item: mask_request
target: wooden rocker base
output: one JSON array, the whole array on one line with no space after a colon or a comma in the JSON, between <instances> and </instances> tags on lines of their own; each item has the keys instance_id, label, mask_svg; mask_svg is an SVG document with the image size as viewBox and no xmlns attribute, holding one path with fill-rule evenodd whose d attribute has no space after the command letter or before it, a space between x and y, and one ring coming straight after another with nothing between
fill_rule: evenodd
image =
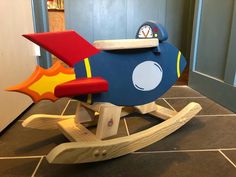
<instances>
[{"instance_id":1,"label":"wooden rocker base","mask_svg":"<svg viewBox=\"0 0 236 177\"><path fill-rule=\"evenodd\" d=\"M190 103L179 112L176 112L166 108L159 106L154 103L149 103L151 104L132 108L122 108L122 113L119 114L119 109L115 109L109 113L110 108L113 108L109 104L104 107L97 106L83 105L91 110L98 111L100 115L99 115L97 131L100 130L95 135L89 131L86 127L80 123L84 121L75 120L77 116L62 116L57 119L61 120L57 123L59 128L69 140L74 142L64 143L59 145L52 149L46 157L49 163L66 164L70 164L92 162L101 161L110 159L125 155L143 148L164 138L178 129L190 120L201 110L201 106L197 103ZM101 140L108 135L103 133L109 131L108 136L113 136L117 128L113 128L103 125L110 125L111 120L119 123L119 121L114 121L117 117L116 115L127 115L135 110L145 114L146 113L156 116L165 120L165 121L148 129L128 136L106 140ZM22 126L41 129L44 126L36 126L38 121L42 125L43 119L45 119L51 123L51 128L55 128L55 124L47 120L51 118L40 116L42 117L37 116L26 119ZM94 122L94 117L98 116L98 114L91 114L91 112L86 112L86 114L92 115L90 120ZM102 114L105 113L109 117L105 123L101 124L101 117L106 120L106 116ZM78 107L77 112L81 110L81 106ZM54 116L53 120L58 121ZM110 114L112 113L117 113L114 115Z\"/></svg>"}]
</instances>

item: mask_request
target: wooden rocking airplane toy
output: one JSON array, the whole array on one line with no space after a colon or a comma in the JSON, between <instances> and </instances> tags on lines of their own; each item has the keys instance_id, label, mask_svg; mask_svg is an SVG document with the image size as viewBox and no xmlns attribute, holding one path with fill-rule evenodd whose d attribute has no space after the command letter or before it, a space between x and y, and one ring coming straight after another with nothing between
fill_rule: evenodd
<instances>
[{"instance_id":1,"label":"wooden rocking airplane toy","mask_svg":"<svg viewBox=\"0 0 236 177\"><path fill-rule=\"evenodd\" d=\"M167 91L176 81L180 76L185 67L186 63L185 59L179 50L165 41L168 37L166 30L159 24L152 22L146 22L139 29L136 37L141 39L95 41L93 45L89 43L74 31L54 32L23 35L25 37L44 48L73 68L65 68L61 64L57 63L48 69L44 69L38 66L30 78L25 82L16 86L9 88L10 91L16 91L27 94L36 102L44 99L55 100L62 97L72 97L79 100L78 106L75 115L68 116L50 115L32 115L21 124L25 127L41 129L59 128L62 132L71 142L61 144L55 147L47 156L47 160L51 163L80 163L106 160L127 154L145 147L167 136L182 126L197 114L201 110L201 106L196 103L191 103L184 108L179 113L155 104L155 100ZM120 118L133 112L138 112L142 114L149 114L165 120L165 121L144 131L123 137L105 140L104 139L117 134ZM96 134L91 133L87 127L92 124L97 124Z\"/></svg>"}]
</instances>

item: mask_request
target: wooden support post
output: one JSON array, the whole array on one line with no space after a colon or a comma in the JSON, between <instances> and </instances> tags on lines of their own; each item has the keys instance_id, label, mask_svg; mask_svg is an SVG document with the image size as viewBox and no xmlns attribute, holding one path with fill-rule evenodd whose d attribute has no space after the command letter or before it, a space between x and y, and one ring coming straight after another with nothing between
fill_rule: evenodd
<instances>
[{"instance_id":1,"label":"wooden support post","mask_svg":"<svg viewBox=\"0 0 236 177\"><path fill-rule=\"evenodd\" d=\"M115 135L116 135L118 130L121 113L121 110L122 108L111 104L109 105L106 104L106 105L100 107L99 116L99 117L96 134L97 138L102 139Z\"/></svg>"},{"instance_id":2,"label":"wooden support post","mask_svg":"<svg viewBox=\"0 0 236 177\"><path fill-rule=\"evenodd\" d=\"M121 112L122 107L120 107L113 105L109 103L97 103L93 105L89 105L85 103L79 102L76 112L76 114L75 123L79 125L79 124L84 123L91 121L94 122L94 121L98 121L97 125L96 136L99 139L103 139L117 134ZM95 113L97 113L97 117ZM98 116L98 120L96 119Z\"/></svg>"},{"instance_id":3,"label":"wooden support post","mask_svg":"<svg viewBox=\"0 0 236 177\"><path fill-rule=\"evenodd\" d=\"M147 114L147 113L156 117L160 118L164 120L166 120L176 115L178 112L172 110L161 106L156 104L155 102L152 102L144 105L136 106L134 107L142 114Z\"/></svg>"},{"instance_id":4,"label":"wooden support post","mask_svg":"<svg viewBox=\"0 0 236 177\"><path fill-rule=\"evenodd\" d=\"M160 105L156 105L156 110L148 113L149 114L156 117L161 119L166 120L173 117L174 116L179 112L177 112L172 110L161 106Z\"/></svg>"},{"instance_id":5,"label":"wooden support post","mask_svg":"<svg viewBox=\"0 0 236 177\"><path fill-rule=\"evenodd\" d=\"M75 123L79 123L77 124L89 122L94 120L95 116L95 112L93 110L89 109L86 106L85 108L81 102L79 102L77 106L75 119Z\"/></svg>"},{"instance_id":6,"label":"wooden support post","mask_svg":"<svg viewBox=\"0 0 236 177\"><path fill-rule=\"evenodd\" d=\"M152 102L147 104L136 106L135 107L140 113L145 114L156 110L157 108L157 106L155 102Z\"/></svg>"}]
</instances>

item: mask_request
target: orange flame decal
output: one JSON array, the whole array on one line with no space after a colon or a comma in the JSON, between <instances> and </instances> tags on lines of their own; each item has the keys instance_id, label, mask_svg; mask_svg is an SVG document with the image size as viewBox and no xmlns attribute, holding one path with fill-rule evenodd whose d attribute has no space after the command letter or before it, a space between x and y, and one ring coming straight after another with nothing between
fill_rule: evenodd
<instances>
[{"instance_id":1,"label":"orange flame decal","mask_svg":"<svg viewBox=\"0 0 236 177\"><path fill-rule=\"evenodd\" d=\"M47 69L45 69L39 66L37 66L35 70L31 76L24 82L18 85L11 87L6 90L10 91L14 91L22 93L27 95L31 97L34 102L39 102L40 100L44 100L46 99L54 101L58 99L54 94L54 90L56 86L65 82L76 79L75 78L74 68L65 68L58 60L51 68Z\"/></svg>"}]
</instances>

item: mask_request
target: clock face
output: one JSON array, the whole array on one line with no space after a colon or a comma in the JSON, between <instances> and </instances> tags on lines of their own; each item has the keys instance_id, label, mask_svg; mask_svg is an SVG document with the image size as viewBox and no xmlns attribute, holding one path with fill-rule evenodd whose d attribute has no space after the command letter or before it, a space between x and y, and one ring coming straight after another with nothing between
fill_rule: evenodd
<instances>
[{"instance_id":1,"label":"clock face","mask_svg":"<svg viewBox=\"0 0 236 177\"><path fill-rule=\"evenodd\" d=\"M145 25L141 27L138 33L138 38L153 38L153 32L151 26L147 25Z\"/></svg>"}]
</instances>

